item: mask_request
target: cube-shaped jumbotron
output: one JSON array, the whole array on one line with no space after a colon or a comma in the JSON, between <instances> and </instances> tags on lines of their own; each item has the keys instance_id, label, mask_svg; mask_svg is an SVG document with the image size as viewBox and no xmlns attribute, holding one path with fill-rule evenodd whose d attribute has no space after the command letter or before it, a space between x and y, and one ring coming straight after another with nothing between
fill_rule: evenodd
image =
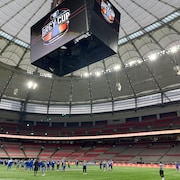
<instances>
[{"instance_id":1,"label":"cube-shaped jumbotron","mask_svg":"<svg viewBox=\"0 0 180 180\"><path fill-rule=\"evenodd\" d=\"M119 32L120 20L120 14L114 6L107 0L63 0L60 5L55 8L38 22L32 26L31 31L31 63L36 66L48 71L59 76L63 76L84 67L117 53Z\"/></svg>"}]
</instances>

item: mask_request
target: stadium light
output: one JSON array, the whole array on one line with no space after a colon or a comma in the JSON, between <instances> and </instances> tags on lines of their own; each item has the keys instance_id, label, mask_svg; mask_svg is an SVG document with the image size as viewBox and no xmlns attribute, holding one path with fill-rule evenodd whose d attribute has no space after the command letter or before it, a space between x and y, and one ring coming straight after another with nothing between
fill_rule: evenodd
<instances>
[{"instance_id":1,"label":"stadium light","mask_svg":"<svg viewBox=\"0 0 180 180\"><path fill-rule=\"evenodd\" d=\"M120 70L121 66L119 65L115 65L113 69L116 71Z\"/></svg>"},{"instance_id":2,"label":"stadium light","mask_svg":"<svg viewBox=\"0 0 180 180\"><path fill-rule=\"evenodd\" d=\"M97 77L101 76L101 72L97 71L98 72L95 72L96 77Z\"/></svg>"},{"instance_id":3,"label":"stadium light","mask_svg":"<svg viewBox=\"0 0 180 180\"><path fill-rule=\"evenodd\" d=\"M34 81L30 81L27 83L28 89L33 89L33 90L37 88L37 83L33 82Z\"/></svg>"},{"instance_id":4,"label":"stadium light","mask_svg":"<svg viewBox=\"0 0 180 180\"><path fill-rule=\"evenodd\" d=\"M89 77L91 75L87 72L86 72L82 75L85 77Z\"/></svg>"},{"instance_id":5,"label":"stadium light","mask_svg":"<svg viewBox=\"0 0 180 180\"><path fill-rule=\"evenodd\" d=\"M171 53L176 53L178 49L177 46L174 46L170 48Z\"/></svg>"},{"instance_id":6,"label":"stadium light","mask_svg":"<svg viewBox=\"0 0 180 180\"><path fill-rule=\"evenodd\" d=\"M152 54L149 56L149 60L153 61L157 59L157 54Z\"/></svg>"},{"instance_id":7,"label":"stadium light","mask_svg":"<svg viewBox=\"0 0 180 180\"><path fill-rule=\"evenodd\" d=\"M130 67L136 64L136 60L131 60L128 64Z\"/></svg>"}]
</instances>

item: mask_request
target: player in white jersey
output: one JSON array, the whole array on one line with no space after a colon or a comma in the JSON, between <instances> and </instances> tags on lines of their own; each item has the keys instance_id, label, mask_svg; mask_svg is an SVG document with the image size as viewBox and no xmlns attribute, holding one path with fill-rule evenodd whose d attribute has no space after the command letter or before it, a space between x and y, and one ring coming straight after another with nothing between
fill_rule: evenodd
<instances>
[{"instance_id":1,"label":"player in white jersey","mask_svg":"<svg viewBox=\"0 0 180 180\"><path fill-rule=\"evenodd\" d=\"M160 167L159 171L160 177L161 175L162 180L164 180L164 164L161 162L160 161L159 167Z\"/></svg>"}]
</instances>

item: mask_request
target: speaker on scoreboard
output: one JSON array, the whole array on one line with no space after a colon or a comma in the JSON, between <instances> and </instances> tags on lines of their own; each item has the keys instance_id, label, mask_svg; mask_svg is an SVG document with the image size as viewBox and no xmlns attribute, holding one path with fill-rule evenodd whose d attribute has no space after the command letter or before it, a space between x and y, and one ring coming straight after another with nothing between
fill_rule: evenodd
<instances>
[{"instance_id":1,"label":"speaker on scoreboard","mask_svg":"<svg viewBox=\"0 0 180 180\"><path fill-rule=\"evenodd\" d=\"M36 66L48 71L59 76L63 76L84 67L117 53L119 31L120 19L120 14L114 6L107 0L80 0L76 1L68 0L63 0L60 5L59 5L34 25L31 28L31 63Z\"/></svg>"}]
</instances>

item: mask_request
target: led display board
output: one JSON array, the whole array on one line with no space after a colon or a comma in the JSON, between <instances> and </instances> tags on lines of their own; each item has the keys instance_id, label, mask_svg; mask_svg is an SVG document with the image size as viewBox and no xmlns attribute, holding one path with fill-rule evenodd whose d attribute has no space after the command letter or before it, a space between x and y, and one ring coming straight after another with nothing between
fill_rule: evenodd
<instances>
[{"instance_id":1,"label":"led display board","mask_svg":"<svg viewBox=\"0 0 180 180\"><path fill-rule=\"evenodd\" d=\"M80 0L76 1L72 0L65 0L34 25L31 28L31 63L36 66L48 71L59 76L63 76L84 67L103 59L116 53L117 52L120 18L120 14L110 2L106 0Z\"/></svg>"}]
</instances>

